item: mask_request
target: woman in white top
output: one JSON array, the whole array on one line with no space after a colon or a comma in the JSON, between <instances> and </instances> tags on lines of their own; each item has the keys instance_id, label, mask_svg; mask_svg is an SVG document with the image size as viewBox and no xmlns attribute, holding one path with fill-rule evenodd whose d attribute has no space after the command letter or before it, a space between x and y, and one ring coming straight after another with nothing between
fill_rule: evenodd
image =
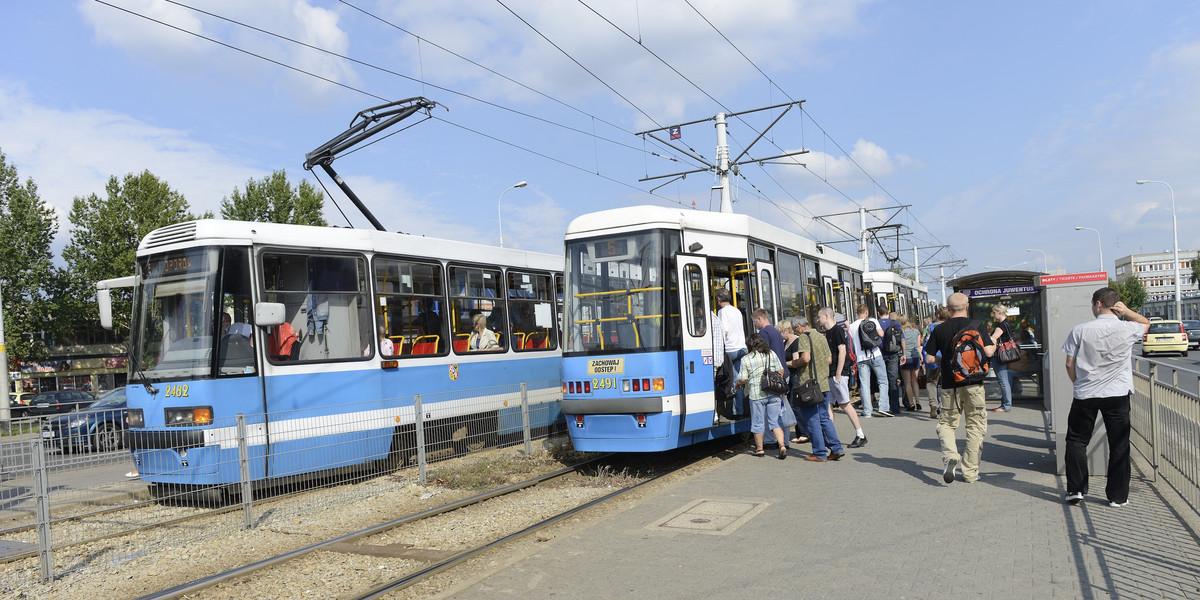
<instances>
[{"instance_id":1,"label":"woman in white top","mask_svg":"<svg viewBox=\"0 0 1200 600\"><path fill-rule=\"evenodd\" d=\"M491 330L487 329L487 317L481 313L472 316L473 330L469 338L468 345L469 351L494 350L501 350L497 336Z\"/></svg>"}]
</instances>

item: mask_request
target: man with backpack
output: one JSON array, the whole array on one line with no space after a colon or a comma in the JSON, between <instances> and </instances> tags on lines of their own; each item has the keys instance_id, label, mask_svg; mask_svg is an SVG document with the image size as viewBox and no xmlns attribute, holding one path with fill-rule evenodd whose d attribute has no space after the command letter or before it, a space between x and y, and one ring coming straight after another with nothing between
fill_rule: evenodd
<instances>
[{"instance_id":1,"label":"man with backpack","mask_svg":"<svg viewBox=\"0 0 1200 600\"><path fill-rule=\"evenodd\" d=\"M903 341L903 335L898 320L898 314L894 312L888 313L886 305L880 305L878 310L882 339L881 349L889 382L887 396L888 406L892 414L899 413L901 409L900 402L901 389L898 383L900 376L900 367L906 354ZM880 407L884 406L884 394L880 393Z\"/></svg>"},{"instance_id":2,"label":"man with backpack","mask_svg":"<svg viewBox=\"0 0 1200 600\"><path fill-rule=\"evenodd\" d=\"M888 381L886 369L881 349L883 330L878 320L869 317L869 308L865 303L857 306L857 319L849 325L848 332L858 363L859 386L862 403L862 417L871 419L873 411L885 417L894 416L884 407L888 397ZM870 383L873 372L879 384L878 410L873 410Z\"/></svg>"},{"instance_id":3,"label":"man with backpack","mask_svg":"<svg viewBox=\"0 0 1200 600\"><path fill-rule=\"evenodd\" d=\"M996 346L981 322L967 318L969 301L965 294L956 291L946 301L951 317L935 328L924 348L929 364L939 365L941 386L941 415L935 427L941 444L944 464L943 481L948 484L954 481L957 469L961 463L964 482L972 483L978 479L981 449L987 426L987 415L983 382L988 370L988 360L995 351ZM966 441L963 453L958 453L956 435L961 415L965 419Z\"/></svg>"}]
</instances>

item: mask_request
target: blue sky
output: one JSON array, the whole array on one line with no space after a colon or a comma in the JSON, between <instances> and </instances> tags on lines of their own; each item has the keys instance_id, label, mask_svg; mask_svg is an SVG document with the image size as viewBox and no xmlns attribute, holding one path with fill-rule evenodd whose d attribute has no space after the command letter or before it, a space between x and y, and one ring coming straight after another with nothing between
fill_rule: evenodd
<instances>
[{"instance_id":1,"label":"blue sky","mask_svg":"<svg viewBox=\"0 0 1200 600\"><path fill-rule=\"evenodd\" d=\"M213 210L235 188L278 169L314 181L301 167L305 154L346 128L355 112L384 102L422 95L442 105L429 120L337 161L334 166L388 229L496 244L498 197L518 180L530 185L504 194L504 245L558 253L567 222L588 211L643 204L709 207L713 176L700 172L661 187L638 179L695 168L649 154L670 152L633 134L639 131L802 99L805 113L789 112L750 153L757 158L807 148L798 165L745 165L737 184L734 209L826 241L844 237L811 217L902 204L911 206L893 219L912 234L900 241L902 262L912 265L912 248L948 244L950 251L919 250L922 263L965 258L964 274L1000 267L1041 269L1043 249L1051 271L1086 272L1098 268L1097 235L1074 226L1097 228L1108 270L1119 256L1171 249L1171 196L1164 185L1134 185L1136 179L1164 180L1174 187L1181 249L1200 249L1200 103L1200 9L1195 2L992 3L746 0L536 0L470 1L192 0L177 4L160 0L0 3L5 30L0 43L0 149L59 211L63 233L72 198L102 192L106 178L148 169L182 192L196 211ZM729 123L735 157L779 112L762 113ZM713 160L715 139L711 122L684 127L683 142ZM145 15L320 76L322 80L129 14ZM184 4L361 61L352 62L187 9ZM355 226L370 227L335 188L335 196ZM857 216L833 220L857 235ZM332 204L326 203L327 220L346 224Z\"/></svg>"}]
</instances>

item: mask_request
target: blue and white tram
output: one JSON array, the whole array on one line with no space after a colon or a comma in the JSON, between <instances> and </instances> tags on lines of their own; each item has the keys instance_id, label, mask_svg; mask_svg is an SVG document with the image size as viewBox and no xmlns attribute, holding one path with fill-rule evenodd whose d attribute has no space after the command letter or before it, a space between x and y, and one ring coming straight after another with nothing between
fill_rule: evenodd
<instances>
[{"instance_id":1,"label":"blue and white tram","mask_svg":"<svg viewBox=\"0 0 1200 600\"><path fill-rule=\"evenodd\" d=\"M259 487L305 479L307 475L379 462L393 466L415 454L415 395L422 395L423 434L428 448L481 445L522 429L520 384L526 383L529 404L546 403L532 427L550 427L562 421L557 409L560 366L558 311L562 256L377 231L199 219L152 231L138 246L130 346L128 441L141 479L174 491L239 482L237 415L245 415L250 478Z\"/></svg>"},{"instance_id":2,"label":"blue and white tram","mask_svg":"<svg viewBox=\"0 0 1200 600\"><path fill-rule=\"evenodd\" d=\"M855 301L854 289L862 290L861 263L857 258L820 246L815 242L744 215L641 206L592 213L573 220L566 233L562 410L575 448L584 451L663 451L750 430L748 419L733 420L726 396L714 388L713 344L711 336L715 290L729 288L750 332L750 312L762 307L773 321L803 315L813 320L819 307Z\"/></svg>"},{"instance_id":3,"label":"blue and white tram","mask_svg":"<svg viewBox=\"0 0 1200 600\"><path fill-rule=\"evenodd\" d=\"M918 325L921 318L932 315L928 298L928 285L916 282L897 273L889 271L869 271L865 276L873 301L868 304L873 317L887 316L879 314L883 309L916 318Z\"/></svg>"}]
</instances>

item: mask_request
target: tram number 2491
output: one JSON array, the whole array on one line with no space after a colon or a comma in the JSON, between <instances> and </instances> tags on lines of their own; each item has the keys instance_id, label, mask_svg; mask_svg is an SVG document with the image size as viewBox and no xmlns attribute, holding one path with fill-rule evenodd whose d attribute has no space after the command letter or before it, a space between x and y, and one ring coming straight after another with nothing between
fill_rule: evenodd
<instances>
[{"instance_id":1,"label":"tram number 2491","mask_svg":"<svg viewBox=\"0 0 1200 600\"><path fill-rule=\"evenodd\" d=\"M188 397L188 385L170 385L165 387L164 392L166 397Z\"/></svg>"},{"instance_id":2,"label":"tram number 2491","mask_svg":"<svg viewBox=\"0 0 1200 600\"><path fill-rule=\"evenodd\" d=\"M603 378L592 378L592 389L617 389L617 378L613 377L605 377Z\"/></svg>"}]
</instances>

